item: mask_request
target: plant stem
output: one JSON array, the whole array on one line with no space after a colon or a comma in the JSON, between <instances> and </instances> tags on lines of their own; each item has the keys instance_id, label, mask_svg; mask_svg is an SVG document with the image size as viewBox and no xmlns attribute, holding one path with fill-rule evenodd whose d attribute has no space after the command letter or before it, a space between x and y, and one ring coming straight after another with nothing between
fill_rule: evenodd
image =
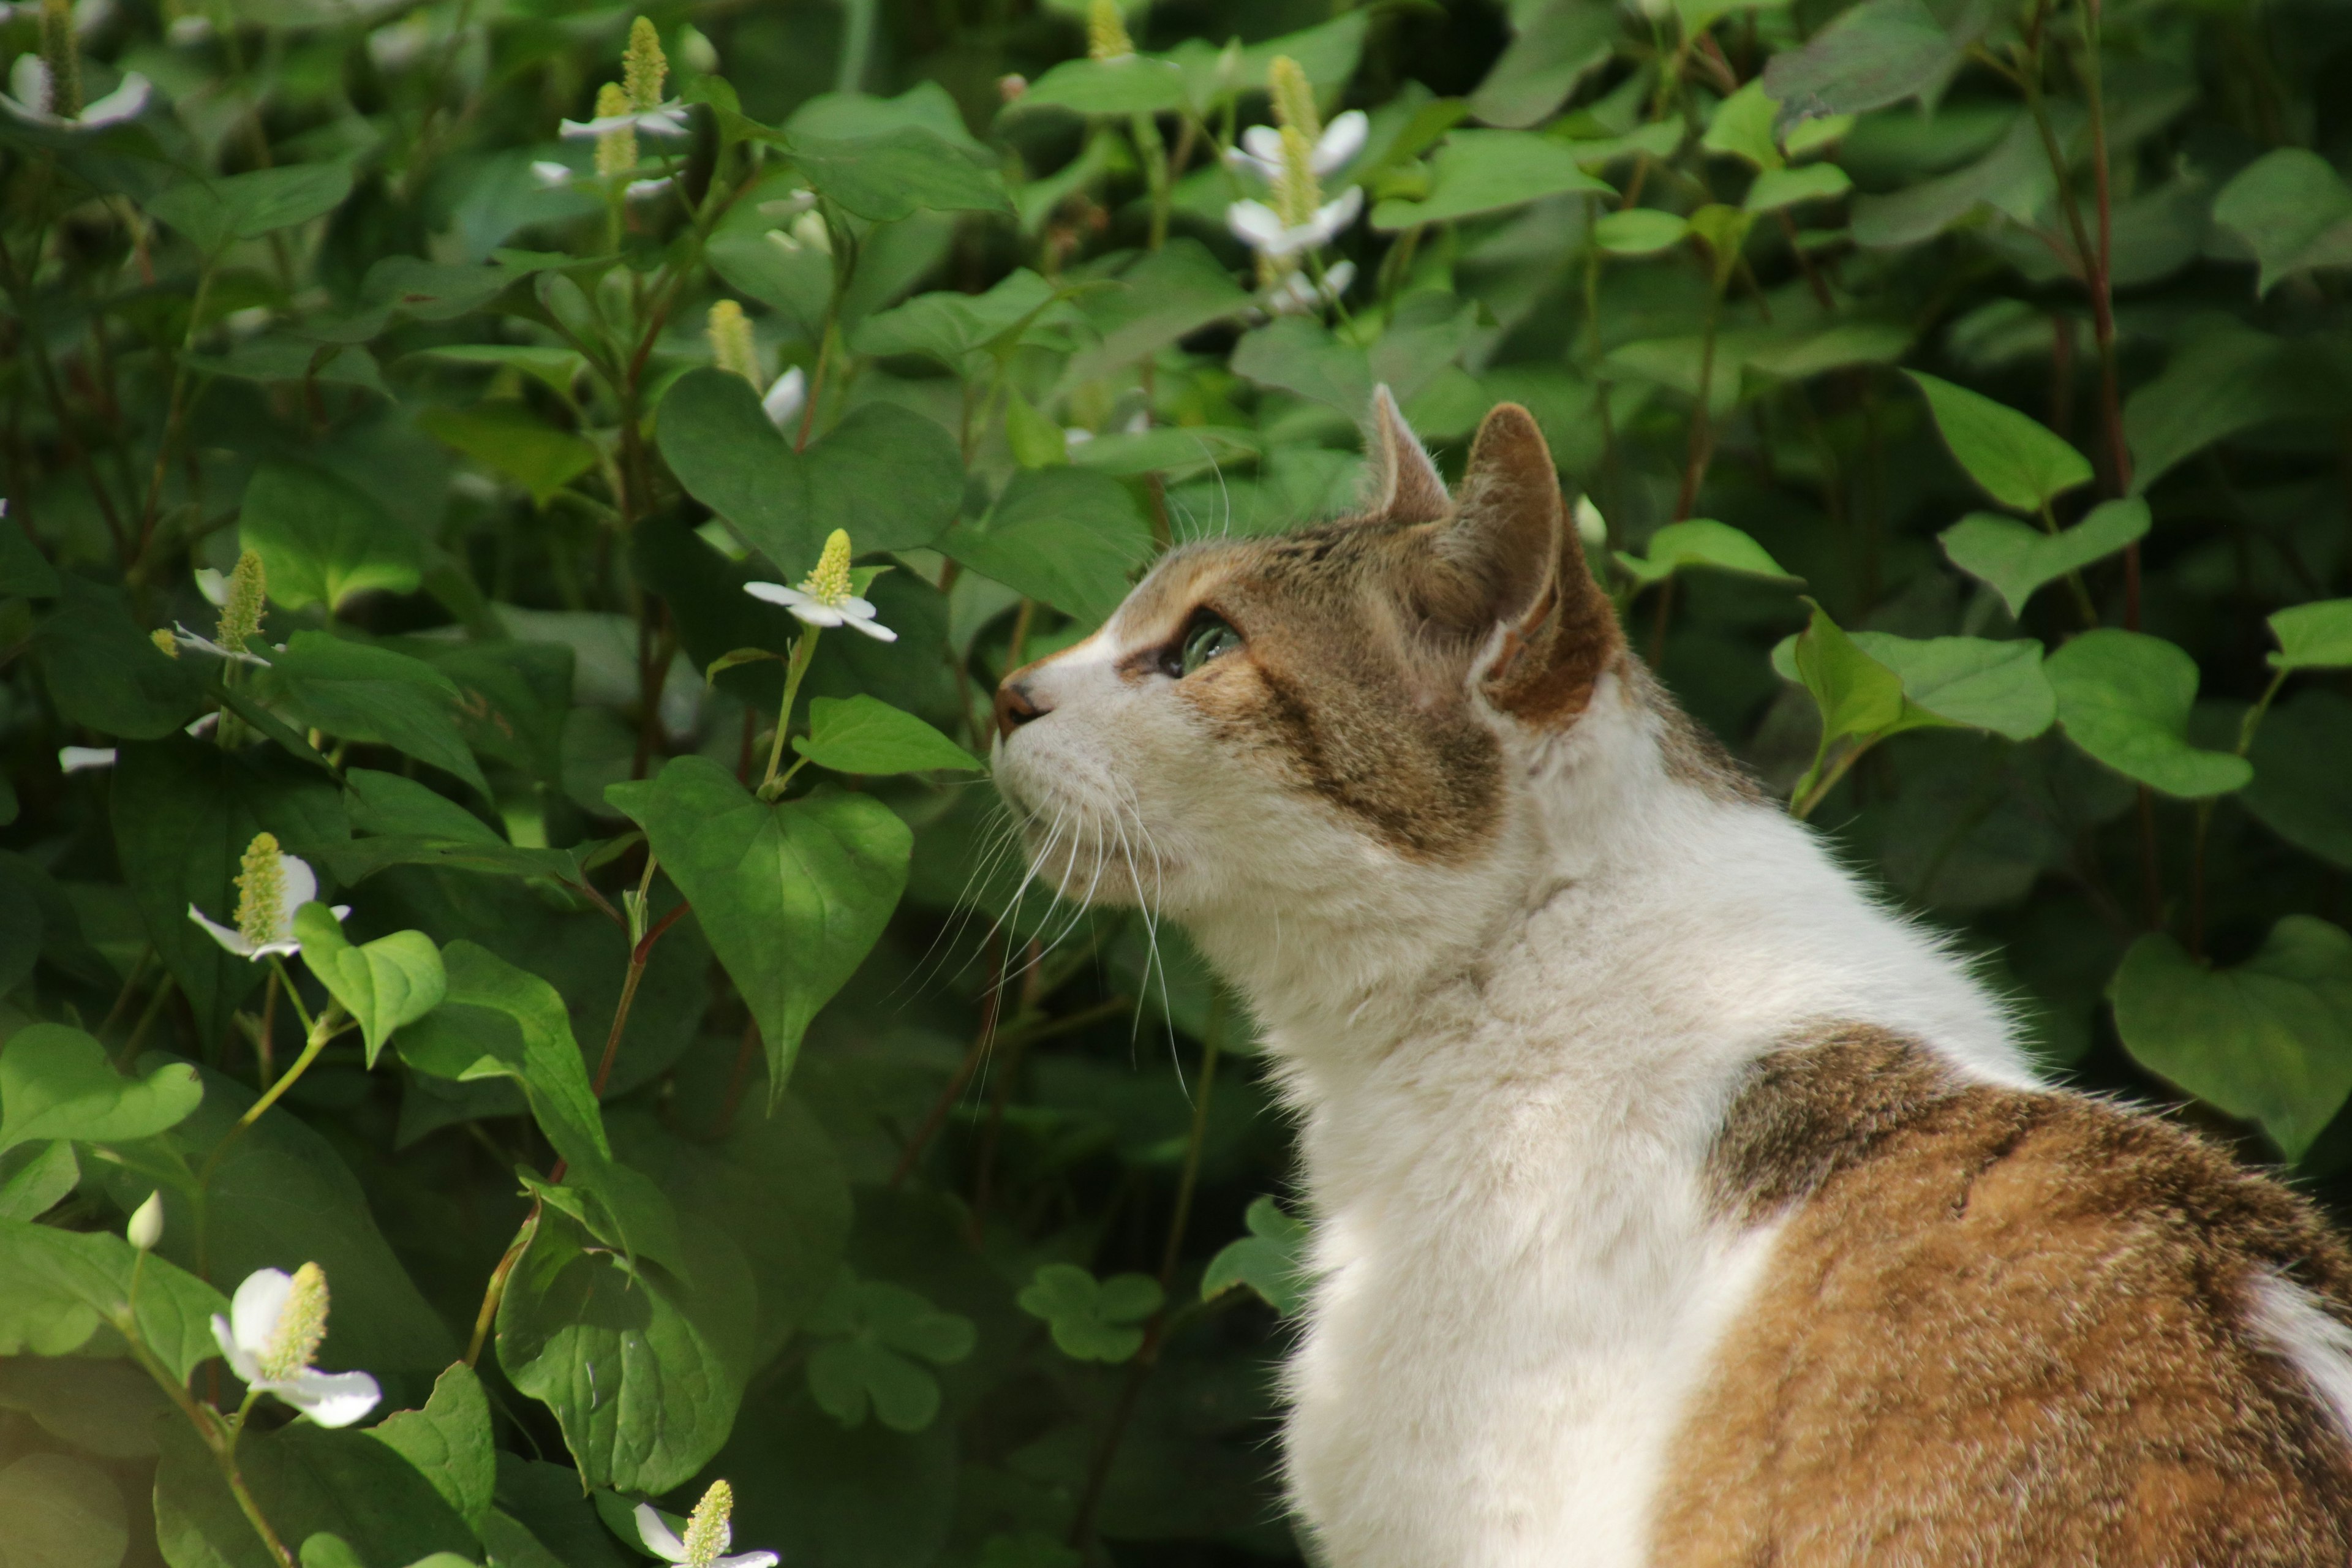
<instances>
[{"instance_id":1,"label":"plant stem","mask_svg":"<svg viewBox=\"0 0 2352 1568\"><path fill-rule=\"evenodd\" d=\"M649 927L633 947L623 989L592 1086L592 1093L601 1100L615 1062L624 1031L653 948L659 939L691 906L682 900ZM647 867L650 873L652 858L649 855Z\"/></svg>"},{"instance_id":2,"label":"plant stem","mask_svg":"<svg viewBox=\"0 0 2352 1568\"><path fill-rule=\"evenodd\" d=\"M757 793L761 800L772 801L782 786L778 773L793 705L802 681L812 659L821 629L810 625L797 637L787 666L778 717L763 778Z\"/></svg>"},{"instance_id":3,"label":"plant stem","mask_svg":"<svg viewBox=\"0 0 2352 1568\"><path fill-rule=\"evenodd\" d=\"M225 1423L219 1414L198 1403L182 1382L171 1377L143 1340L131 1302L127 1301L121 1310L109 1315L138 1363L187 1418L214 1458L225 1481L240 1510L275 1561L288 1568L296 1568L297 1562L267 1518L247 1486L236 1461L235 1451L242 1423ZM134 1265L133 1289L138 1274Z\"/></svg>"},{"instance_id":4,"label":"plant stem","mask_svg":"<svg viewBox=\"0 0 2352 1568\"><path fill-rule=\"evenodd\" d=\"M1703 330L1702 354L1697 399L1691 427L1688 452L1674 517L1677 521L1691 517L1711 454L1713 440L1711 419L1711 385L1715 369L1717 328L1724 289L1722 268L1718 268L1716 283L1710 295Z\"/></svg>"},{"instance_id":5,"label":"plant stem","mask_svg":"<svg viewBox=\"0 0 2352 1568\"><path fill-rule=\"evenodd\" d=\"M467 1367L476 1366L490 1331L512 1269L533 1238L541 1215L541 1204L535 1198L511 1243L489 1276L465 1358Z\"/></svg>"},{"instance_id":6,"label":"plant stem","mask_svg":"<svg viewBox=\"0 0 2352 1568\"><path fill-rule=\"evenodd\" d=\"M1171 184L1167 150L1154 117L1150 112L1138 112L1131 117L1130 131L1137 152L1144 170L1151 205L1148 241L1150 250L1158 251L1165 245L1171 216Z\"/></svg>"},{"instance_id":7,"label":"plant stem","mask_svg":"<svg viewBox=\"0 0 2352 1568\"><path fill-rule=\"evenodd\" d=\"M1810 776L1810 782L1801 782L1799 791L1789 807L1790 816L1800 821L1806 820L1832 789L1871 747L1872 742L1864 741L1851 745L1828 769Z\"/></svg>"},{"instance_id":8,"label":"plant stem","mask_svg":"<svg viewBox=\"0 0 2352 1568\"><path fill-rule=\"evenodd\" d=\"M219 1163L232 1144L287 1092L303 1075L331 1040L350 1023L340 1004L332 1002L309 1027L304 1048L281 1077L269 1085L236 1121L207 1157L197 1180L199 1187L206 1187Z\"/></svg>"}]
</instances>

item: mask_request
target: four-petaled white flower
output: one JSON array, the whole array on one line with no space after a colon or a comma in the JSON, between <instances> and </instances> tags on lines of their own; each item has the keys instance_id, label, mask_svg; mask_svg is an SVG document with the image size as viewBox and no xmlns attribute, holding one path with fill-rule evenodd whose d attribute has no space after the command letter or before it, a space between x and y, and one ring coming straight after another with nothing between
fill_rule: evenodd
<instances>
[{"instance_id":1,"label":"four-petaled white flower","mask_svg":"<svg viewBox=\"0 0 2352 1568\"><path fill-rule=\"evenodd\" d=\"M254 1391L270 1393L323 1426L341 1427L361 1419L381 1401L381 1390L373 1378L364 1372L321 1373L310 1366L327 1329L328 1292L323 1272L315 1262L306 1262L292 1275L268 1268L249 1275L234 1293L229 1317L215 1315L210 1320L215 1340L234 1371Z\"/></svg>"},{"instance_id":2,"label":"four-petaled white flower","mask_svg":"<svg viewBox=\"0 0 2352 1568\"><path fill-rule=\"evenodd\" d=\"M639 1503L634 1515L645 1548L665 1561L689 1568L774 1568L781 1559L774 1552L758 1551L730 1554L732 1489L724 1479L713 1482L690 1515L683 1539L672 1530L650 1503Z\"/></svg>"},{"instance_id":3,"label":"four-petaled white flower","mask_svg":"<svg viewBox=\"0 0 2352 1568\"><path fill-rule=\"evenodd\" d=\"M681 100L674 100L643 110L631 109L624 112L596 117L585 121L560 121L559 133L566 139L594 138L624 130L666 137L683 137L691 133L688 111Z\"/></svg>"},{"instance_id":4,"label":"four-petaled white flower","mask_svg":"<svg viewBox=\"0 0 2352 1568\"><path fill-rule=\"evenodd\" d=\"M1362 149L1368 137L1369 120L1362 110L1348 110L1335 118L1318 139L1309 156L1309 166L1318 177L1334 173L1353 160ZM1236 170L1254 171L1270 184L1283 175L1284 152L1279 129L1262 124L1244 130L1240 145L1228 151L1225 160Z\"/></svg>"},{"instance_id":5,"label":"four-petaled white flower","mask_svg":"<svg viewBox=\"0 0 2352 1568\"><path fill-rule=\"evenodd\" d=\"M194 903L188 905L188 918L207 931L224 949L253 961L270 956L290 956L300 950L290 931L294 915L303 905L317 900L318 884L314 870L299 858L282 852L274 835L265 831L257 835L245 851L236 883L240 891L234 929L207 919ZM349 915L350 905L330 906L338 921Z\"/></svg>"},{"instance_id":6,"label":"four-petaled white flower","mask_svg":"<svg viewBox=\"0 0 2352 1568\"><path fill-rule=\"evenodd\" d=\"M1360 212L1363 199L1361 188L1351 186L1335 200L1318 208L1310 219L1296 226L1286 225L1272 206L1252 199L1234 202L1227 209L1227 223L1232 232L1261 255L1278 260L1327 244L1348 227Z\"/></svg>"},{"instance_id":7,"label":"four-petaled white flower","mask_svg":"<svg viewBox=\"0 0 2352 1568\"><path fill-rule=\"evenodd\" d=\"M847 531L836 529L828 536L818 563L797 589L773 583L755 582L745 584L745 591L757 598L784 606L804 623L820 627L846 626L884 642L895 641L898 634L878 623L875 605L853 594L849 574L851 548Z\"/></svg>"},{"instance_id":8,"label":"four-petaled white flower","mask_svg":"<svg viewBox=\"0 0 2352 1568\"><path fill-rule=\"evenodd\" d=\"M22 121L53 129L94 129L132 119L143 110L152 89L147 79L135 72L126 72L114 90L85 105L78 114L65 115L56 112L57 94L50 67L37 53L20 54L10 72L10 92L0 95L0 107Z\"/></svg>"}]
</instances>

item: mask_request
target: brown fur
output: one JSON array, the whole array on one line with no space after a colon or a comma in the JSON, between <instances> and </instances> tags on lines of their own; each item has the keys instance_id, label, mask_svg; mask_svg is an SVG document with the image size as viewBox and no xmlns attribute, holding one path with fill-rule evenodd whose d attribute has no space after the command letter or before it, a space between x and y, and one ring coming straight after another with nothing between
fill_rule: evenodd
<instances>
[{"instance_id":1,"label":"brown fur","mask_svg":"<svg viewBox=\"0 0 2352 1568\"><path fill-rule=\"evenodd\" d=\"M1769 1058L1727 1111L1710 1164L1723 1210L1737 1218L1786 1217L1758 1296L1727 1334L1675 1445L1654 1541L1659 1568L1789 1568L1814 1564L2299 1568L2352 1561L2352 1456L2298 1374L2245 1328L2249 1288L2267 1268L2299 1284L2336 1315L2352 1321L2352 1259L2305 1202L2174 1125L2077 1095L2021 1091L1956 1080L1921 1049L1884 1032L1855 1027Z\"/></svg>"}]
</instances>

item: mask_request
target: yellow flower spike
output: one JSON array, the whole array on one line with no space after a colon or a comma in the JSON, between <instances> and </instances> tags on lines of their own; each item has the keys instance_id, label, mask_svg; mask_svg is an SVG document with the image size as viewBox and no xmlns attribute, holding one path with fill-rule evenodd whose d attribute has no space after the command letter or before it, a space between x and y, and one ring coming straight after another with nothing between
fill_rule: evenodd
<instances>
[{"instance_id":1,"label":"yellow flower spike","mask_svg":"<svg viewBox=\"0 0 2352 1568\"><path fill-rule=\"evenodd\" d=\"M731 1544L730 1520L733 1498L730 1483L723 1479L715 1480L693 1510L683 1538L686 1568L709 1568Z\"/></svg>"},{"instance_id":2,"label":"yellow flower spike","mask_svg":"<svg viewBox=\"0 0 2352 1568\"><path fill-rule=\"evenodd\" d=\"M241 552L228 580L214 641L230 655L247 653L249 643L258 637L267 604L267 577L263 561L257 552L248 549Z\"/></svg>"},{"instance_id":3,"label":"yellow flower spike","mask_svg":"<svg viewBox=\"0 0 2352 1568\"><path fill-rule=\"evenodd\" d=\"M41 0L39 31L39 55L48 70L51 96L47 110L67 121L79 118L84 109L78 40L69 0Z\"/></svg>"},{"instance_id":4,"label":"yellow flower spike","mask_svg":"<svg viewBox=\"0 0 2352 1568\"><path fill-rule=\"evenodd\" d=\"M624 61L624 83L627 101L623 110L648 111L660 105L668 66L655 26L646 16L638 16L633 23ZM600 117L607 112L600 100L598 110Z\"/></svg>"},{"instance_id":5,"label":"yellow flower spike","mask_svg":"<svg viewBox=\"0 0 2352 1568\"><path fill-rule=\"evenodd\" d=\"M1137 50L1127 27L1118 0L1092 0L1088 13L1089 56L1096 60L1111 60L1133 56Z\"/></svg>"},{"instance_id":6,"label":"yellow flower spike","mask_svg":"<svg viewBox=\"0 0 2352 1568\"><path fill-rule=\"evenodd\" d=\"M639 160L635 129L626 125L597 135L595 154L596 173L601 176L624 175L634 170ZM633 108L627 93L620 84L608 82L600 89L595 106L595 117L600 120L629 114Z\"/></svg>"},{"instance_id":7,"label":"yellow flower spike","mask_svg":"<svg viewBox=\"0 0 2352 1568\"><path fill-rule=\"evenodd\" d=\"M1286 226L1297 226L1312 221L1321 202L1320 184L1312 167L1313 142L1307 134L1296 125L1285 124L1279 132L1282 148L1281 174L1274 183L1275 206Z\"/></svg>"},{"instance_id":8,"label":"yellow flower spike","mask_svg":"<svg viewBox=\"0 0 2352 1568\"><path fill-rule=\"evenodd\" d=\"M329 1294L324 1273L315 1262L305 1262L295 1273L274 1333L254 1359L264 1377L273 1381L289 1381L310 1369L325 1335L329 1306Z\"/></svg>"},{"instance_id":9,"label":"yellow flower spike","mask_svg":"<svg viewBox=\"0 0 2352 1568\"><path fill-rule=\"evenodd\" d=\"M742 376L757 391L761 390L753 330L738 301L724 298L711 305L707 319L707 335L717 368Z\"/></svg>"},{"instance_id":10,"label":"yellow flower spike","mask_svg":"<svg viewBox=\"0 0 2352 1568\"><path fill-rule=\"evenodd\" d=\"M256 835L242 857L240 872L234 880L240 892L236 915L238 931L257 946L273 941L278 935L278 915L286 896L280 843L267 830Z\"/></svg>"},{"instance_id":11,"label":"yellow flower spike","mask_svg":"<svg viewBox=\"0 0 2352 1568\"><path fill-rule=\"evenodd\" d=\"M1268 82L1276 123L1287 130L1296 129L1311 147L1320 136L1322 129L1311 83L1295 59L1284 55L1270 62Z\"/></svg>"},{"instance_id":12,"label":"yellow flower spike","mask_svg":"<svg viewBox=\"0 0 2352 1568\"><path fill-rule=\"evenodd\" d=\"M151 640L157 649L168 658L177 658L179 655L179 647L170 628L157 627L151 634Z\"/></svg>"},{"instance_id":13,"label":"yellow flower spike","mask_svg":"<svg viewBox=\"0 0 2352 1568\"><path fill-rule=\"evenodd\" d=\"M853 596L849 570L852 552L850 538L845 530L835 529L827 538L817 563L800 586L802 594L827 607L835 607Z\"/></svg>"}]
</instances>

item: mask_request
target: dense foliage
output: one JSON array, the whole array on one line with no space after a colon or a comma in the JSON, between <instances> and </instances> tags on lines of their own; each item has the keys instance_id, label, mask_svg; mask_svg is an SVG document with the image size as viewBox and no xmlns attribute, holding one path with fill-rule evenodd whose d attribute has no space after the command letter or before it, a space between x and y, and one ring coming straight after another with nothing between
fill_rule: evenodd
<instances>
[{"instance_id":1,"label":"dense foliage","mask_svg":"<svg viewBox=\"0 0 2352 1568\"><path fill-rule=\"evenodd\" d=\"M1524 1L1354 9L1186 0L1122 15L1001 1L659 4L646 20L598 0L26 0L0 22L15 67L1 110L0 637L0 1561L61 1567L723 1562L727 1490L736 1542L805 1566L1274 1561L1299 1554L1274 1483L1272 1372L1299 1288L1286 1134L1244 1016L1149 914L1080 911L1025 887L982 765L996 677L1097 624L1157 550L1341 510L1360 483L1358 422L1384 382L1448 465L1494 401L1535 410L1635 642L1692 709L1903 903L1985 956L2054 1073L2170 1104L2326 1194L2352 1167L2352 939L2343 928L2352 848L2352 211L2341 7L2248 0Z\"/></svg>"}]
</instances>

